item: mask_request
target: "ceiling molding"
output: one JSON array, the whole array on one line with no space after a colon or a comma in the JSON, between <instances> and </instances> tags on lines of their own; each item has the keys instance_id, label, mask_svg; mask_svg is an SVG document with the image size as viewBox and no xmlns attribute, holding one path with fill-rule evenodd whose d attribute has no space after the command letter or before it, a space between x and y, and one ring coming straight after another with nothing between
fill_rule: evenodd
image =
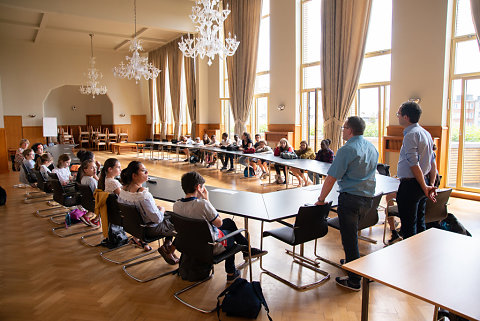
<instances>
[{"instance_id":1,"label":"ceiling molding","mask_svg":"<svg viewBox=\"0 0 480 321\"><path fill-rule=\"evenodd\" d=\"M34 39L33 40L34 43L37 44L39 43L39 38L40 40L45 33L45 30L47 25L48 19L48 14L46 13L42 13L41 19L38 30L37 31Z\"/></svg>"}]
</instances>

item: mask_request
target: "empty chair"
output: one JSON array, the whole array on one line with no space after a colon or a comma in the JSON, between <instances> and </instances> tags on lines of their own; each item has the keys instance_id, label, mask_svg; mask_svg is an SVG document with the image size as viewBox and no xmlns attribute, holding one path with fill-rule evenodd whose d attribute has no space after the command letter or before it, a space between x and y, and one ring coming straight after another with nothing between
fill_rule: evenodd
<instances>
[{"instance_id":1,"label":"empty chair","mask_svg":"<svg viewBox=\"0 0 480 321\"><path fill-rule=\"evenodd\" d=\"M77 126L79 127L79 131L78 142L81 149L83 146L83 144L87 144L87 148L90 144L90 133L87 129L87 131L83 131L81 126Z\"/></svg>"},{"instance_id":2,"label":"empty chair","mask_svg":"<svg viewBox=\"0 0 480 321\"><path fill-rule=\"evenodd\" d=\"M315 272L322 274L324 277L317 281L303 285L295 284L269 270L264 267L262 257L260 260L260 267L265 273L297 290L304 290L316 286L329 279L330 275L325 271L319 269L316 261L295 253L295 246L301 245L301 254L303 251L303 244L309 241L315 240L315 253L316 251L316 240L326 235L328 231L327 217L332 203L328 204L319 206L304 206L300 207L294 224L292 225L283 221L278 222L286 226L263 232L263 221L262 224L262 241L261 249L263 249L263 238L271 236L283 242L293 246L293 250L286 253L293 257L293 262L303 266Z\"/></svg>"},{"instance_id":3,"label":"empty chair","mask_svg":"<svg viewBox=\"0 0 480 321\"><path fill-rule=\"evenodd\" d=\"M390 176L390 170L389 172L390 165L386 164L378 163L377 166L377 170L380 175L389 176Z\"/></svg>"},{"instance_id":4,"label":"empty chair","mask_svg":"<svg viewBox=\"0 0 480 321\"><path fill-rule=\"evenodd\" d=\"M118 135L114 132L109 132L107 128L107 141L108 149L111 149L111 144L119 142L118 141Z\"/></svg>"},{"instance_id":5,"label":"empty chair","mask_svg":"<svg viewBox=\"0 0 480 321\"><path fill-rule=\"evenodd\" d=\"M107 150L107 134L105 133L98 132L95 137L94 144L97 148L97 150L100 150L100 146L103 146L105 150L106 148Z\"/></svg>"},{"instance_id":6,"label":"empty chair","mask_svg":"<svg viewBox=\"0 0 480 321\"><path fill-rule=\"evenodd\" d=\"M249 263L250 281L252 281L251 254L250 247L250 239L247 232L248 245L246 246L237 244L230 249L223 252L217 255L213 255L214 246L224 240L244 231L246 229L239 229L217 240L212 240L212 235L210 229L209 223L203 219L196 219L188 218L172 213L171 218L177 232L175 243L177 250L186 256L202 264L211 265L211 269L210 273L206 278L178 291L174 295L175 298L184 304L200 312L207 313L214 311L216 307L210 310L200 308L183 300L180 295L203 283L212 278L214 274L214 264L217 264L232 256L248 247L249 257Z\"/></svg>"},{"instance_id":7,"label":"empty chair","mask_svg":"<svg viewBox=\"0 0 480 321\"><path fill-rule=\"evenodd\" d=\"M119 142L128 142L128 131L127 129L124 133L121 129L118 135L118 138Z\"/></svg>"}]
</instances>

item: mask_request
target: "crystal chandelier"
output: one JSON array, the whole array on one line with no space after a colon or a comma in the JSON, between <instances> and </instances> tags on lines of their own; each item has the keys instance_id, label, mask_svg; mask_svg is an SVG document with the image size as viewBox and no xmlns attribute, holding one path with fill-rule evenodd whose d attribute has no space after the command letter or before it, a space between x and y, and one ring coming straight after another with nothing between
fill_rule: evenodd
<instances>
[{"instance_id":1,"label":"crystal chandelier","mask_svg":"<svg viewBox=\"0 0 480 321\"><path fill-rule=\"evenodd\" d=\"M129 50L133 52L132 57L126 56L127 63L125 64L121 62L120 66L113 68L114 77L131 79L134 78L137 84L142 77L146 80L153 79L157 77L160 72L161 71L152 64L153 63L148 63L148 57L141 57L138 51L143 51L143 47L141 45L141 41L137 39L136 24L136 0L134 0L134 13L135 29L134 38L135 39L131 40Z\"/></svg>"},{"instance_id":2,"label":"crystal chandelier","mask_svg":"<svg viewBox=\"0 0 480 321\"><path fill-rule=\"evenodd\" d=\"M99 79L103 78L102 73L98 71L95 67L95 58L93 55L93 34L90 34L91 42L91 49L90 66L88 70L88 75L87 73L88 80L86 84L80 86L80 90L81 94L92 95L93 99L96 96L106 94L107 90L106 85L100 85L98 81Z\"/></svg>"},{"instance_id":3,"label":"crystal chandelier","mask_svg":"<svg viewBox=\"0 0 480 321\"><path fill-rule=\"evenodd\" d=\"M220 10L219 0L195 0L195 5L192 9L192 14L189 16L195 25L197 36L182 38L178 45L180 49L186 57L194 58L198 55L203 59L206 55L209 59L208 64L210 66L217 53L222 60L226 56L233 56L240 42L236 40L236 35L233 39L230 32L225 40L225 45L218 35L223 28L223 23L231 11L226 8L226 10Z\"/></svg>"}]
</instances>

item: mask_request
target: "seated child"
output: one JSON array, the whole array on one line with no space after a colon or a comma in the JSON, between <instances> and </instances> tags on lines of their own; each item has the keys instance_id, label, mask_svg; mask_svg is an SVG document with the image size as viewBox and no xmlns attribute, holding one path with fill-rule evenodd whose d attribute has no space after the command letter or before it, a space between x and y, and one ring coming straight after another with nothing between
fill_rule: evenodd
<instances>
[{"instance_id":1,"label":"seated child","mask_svg":"<svg viewBox=\"0 0 480 321\"><path fill-rule=\"evenodd\" d=\"M23 151L23 155L24 159L23 161L23 165L25 165L26 169L30 171L30 170L34 168L34 159L35 155L33 150L29 148L28 148ZM28 181L28 175L30 174L25 172L24 166L20 166L20 175L19 177L20 183L27 184L32 184L32 183Z\"/></svg>"},{"instance_id":2,"label":"seated child","mask_svg":"<svg viewBox=\"0 0 480 321\"><path fill-rule=\"evenodd\" d=\"M70 167L71 159L69 155L67 154L63 154L59 156L56 169L55 167L52 172L57 174L57 176L61 184L64 185L68 184L73 178L70 171Z\"/></svg>"},{"instance_id":3,"label":"seated child","mask_svg":"<svg viewBox=\"0 0 480 321\"><path fill-rule=\"evenodd\" d=\"M53 162L53 157L48 153L43 153L37 160L35 166L35 170L39 171L43 178L46 182L49 178L50 169L48 168Z\"/></svg>"},{"instance_id":4,"label":"seated child","mask_svg":"<svg viewBox=\"0 0 480 321\"><path fill-rule=\"evenodd\" d=\"M30 143L28 139L22 139L20 142L19 147L16 152L14 160L14 167L16 171L20 171L21 165L22 164L24 159L23 152L26 148L27 149Z\"/></svg>"}]
</instances>

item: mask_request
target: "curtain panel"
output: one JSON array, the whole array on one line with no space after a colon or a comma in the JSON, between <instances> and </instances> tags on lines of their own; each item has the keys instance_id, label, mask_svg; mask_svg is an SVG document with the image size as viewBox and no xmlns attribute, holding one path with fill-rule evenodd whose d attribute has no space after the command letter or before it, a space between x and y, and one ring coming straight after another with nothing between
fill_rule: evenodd
<instances>
[{"instance_id":1,"label":"curtain panel","mask_svg":"<svg viewBox=\"0 0 480 321\"><path fill-rule=\"evenodd\" d=\"M159 120L155 120L155 113L154 111L156 107L157 109L157 102L153 100L153 94L156 89L157 88L154 88L156 80L157 79L149 79L148 81L149 97L149 101L151 120L150 134L149 137L153 140L155 133L155 122ZM149 52L148 55L148 61L153 64L153 53Z\"/></svg>"},{"instance_id":2,"label":"curtain panel","mask_svg":"<svg viewBox=\"0 0 480 321\"><path fill-rule=\"evenodd\" d=\"M191 136L193 140L196 136L196 87L195 72L195 68L196 58L192 58L184 57L185 83L186 81L186 93L188 109L189 114L191 122Z\"/></svg>"},{"instance_id":3,"label":"curtain panel","mask_svg":"<svg viewBox=\"0 0 480 321\"><path fill-rule=\"evenodd\" d=\"M341 145L341 129L354 98L362 66L371 8L371 0L331 0L322 2L321 23L321 35L322 39L321 52L321 71L322 99L324 122L324 136L332 141L331 147L335 152Z\"/></svg>"},{"instance_id":4,"label":"curtain panel","mask_svg":"<svg viewBox=\"0 0 480 321\"><path fill-rule=\"evenodd\" d=\"M177 38L171 42L166 45L168 56L169 81L172 110L174 121L174 136L177 140L181 134L182 117L181 108L181 71L183 59L183 54L180 50L178 44L181 38Z\"/></svg>"},{"instance_id":5,"label":"curtain panel","mask_svg":"<svg viewBox=\"0 0 480 321\"><path fill-rule=\"evenodd\" d=\"M477 43L480 49L480 40L479 36L480 24L480 0L470 0L471 10L472 14L472 18L474 25L476 33Z\"/></svg>"},{"instance_id":6,"label":"curtain panel","mask_svg":"<svg viewBox=\"0 0 480 321\"><path fill-rule=\"evenodd\" d=\"M246 122L250 112L254 91L254 87L256 75L258 44L262 2L261 0L223 0L223 7L228 7L232 11L224 23L224 32L227 37L229 33L236 36L240 44L235 54L226 60L231 108L235 124L234 128L234 132L239 135L246 131Z\"/></svg>"},{"instance_id":7,"label":"curtain panel","mask_svg":"<svg viewBox=\"0 0 480 321\"><path fill-rule=\"evenodd\" d=\"M165 100L165 78L166 58L167 56L165 47L162 47L149 53L149 62L153 63L153 65L161 70L159 75L153 82L154 86L152 87L156 90L157 100L156 104L151 104L158 107L159 119L157 120L160 125L160 138L165 140L167 132L167 118ZM153 92L151 98L153 101Z\"/></svg>"}]
</instances>

